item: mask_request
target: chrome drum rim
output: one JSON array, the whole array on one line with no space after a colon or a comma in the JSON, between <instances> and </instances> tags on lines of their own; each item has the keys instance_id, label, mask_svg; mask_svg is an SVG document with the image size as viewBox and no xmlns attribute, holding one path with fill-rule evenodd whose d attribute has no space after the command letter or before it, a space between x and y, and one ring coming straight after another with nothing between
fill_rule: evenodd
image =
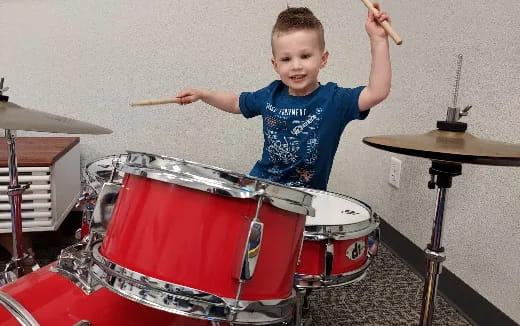
<instances>
[{"instance_id":1,"label":"chrome drum rim","mask_svg":"<svg viewBox=\"0 0 520 326\"><path fill-rule=\"evenodd\" d=\"M115 293L133 301L164 311L193 318L215 321L254 325L265 325L287 321L292 317L296 303L296 294L294 290L290 297L277 300L267 300L253 301L239 300L238 309L235 305L237 301L233 298L223 298L210 293L171 283L141 274L119 265L102 256L100 252L101 241L92 246L92 263L90 271L91 276L103 286Z\"/></svg>"},{"instance_id":2,"label":"chrome drum rim","mask_svg":"<svg viewBox=\"0 0 520 326\"><path fill-rule=\"evenodd\" d=\"M126 161L122 168L123 172L185 187L215 194L238 198L257 198L262 195L265 202L284 210L314 217L314 210L312 206L313 195L303 191L272 182L244 175L227 170L181 159L146 153L128 151Z\"/></svg>"}]
</instances>

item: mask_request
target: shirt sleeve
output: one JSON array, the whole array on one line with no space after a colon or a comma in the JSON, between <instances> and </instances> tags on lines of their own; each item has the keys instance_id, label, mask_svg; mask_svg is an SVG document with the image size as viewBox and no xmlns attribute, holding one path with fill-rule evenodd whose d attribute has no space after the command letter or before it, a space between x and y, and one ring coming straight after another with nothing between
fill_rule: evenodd
<instances>
[{"instance_id":1,"label":"shirt sleeve","mask_svg":"<svg viewBox=\"0 0 520 326\"><path fill-rule=\"evenodd\" d=\"M340 110L340 116L342 119L345 126L349 121L358 119L363 121L368 115L371 110L362 111L362 113L359 109L358 102L361 91L366 87L364 86L360 86L355 88L347 88L337 87L336 92L336 97Z\"/></svg>"},{"instance_id":2,"label":"shirt sleeve","mask_svg":"<svg viewBox=\"0 0 520 326\"><path fill-rule=\"evenodd\" d=\"M265 107L268 99L273 90L276 86L277 82L275 81L268 86L254 92L242 92L239 97L239 106L242 114L247 118L251 118L262 114L262 111Z\"/></svg>"}]
</instances>

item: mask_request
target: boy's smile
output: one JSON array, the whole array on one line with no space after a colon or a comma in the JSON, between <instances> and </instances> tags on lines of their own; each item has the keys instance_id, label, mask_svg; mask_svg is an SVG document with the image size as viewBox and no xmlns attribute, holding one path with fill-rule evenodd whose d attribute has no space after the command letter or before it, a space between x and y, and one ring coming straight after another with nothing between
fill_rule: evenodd
<instances>
[{"instance_id":1,"label":"boy's smile","mask_svg":"<svg viewBox=\"0 0 520 326\"><path fill-rule=\"evenodd\" d=\"M272 63L275 70L279 75L283 83L288 86L290 95L299 96L308 95L318 88L318 74L320 69L325 66L328 56L328 51L320 48L319 37L317 31L304 29L306 30L297 30L273 35L273 54Z\"/></svg>"}]
</instances>

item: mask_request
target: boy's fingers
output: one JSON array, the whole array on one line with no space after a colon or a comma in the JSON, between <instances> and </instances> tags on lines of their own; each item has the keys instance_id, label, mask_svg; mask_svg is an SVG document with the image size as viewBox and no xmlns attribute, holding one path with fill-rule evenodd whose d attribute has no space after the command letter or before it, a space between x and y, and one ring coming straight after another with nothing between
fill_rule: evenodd
<instances>
[{"instance_id":1,"label":"boy's fingers","mask_svg":"<svg viewBox=\"0 0 520 326\"><path fill-rule=\"evenodd\" d=\"M377 18L380 23L386 20L387 21L390 23L390 19L389 15L385 12L382 12L380 16L379 14L379 18L378 16Z\"/></svg>"},{"instance_id":2,"label":"boy's fingers","mask_svg":"<svg viewBox=\"0 0 520 326\"><path fill-rule=\"evenodd\" d=\"M187 90L182 90L175 96L178 97L183 97L189 94L189 91Z\"/></svg>"},{"instance_id":3,"label":"boy's fingers","mask_svg":"<svg viewBox=\"0 0 520 326\"><path fill-rule=\"evenodd\" d=\"M187 95L185 96L180 98L181 102L182 105L186 104L190 104L194 102L196 100L195 96L191 95Z\"/></svg>"},{"instance_id":4,"label":"boy's fingers","mask_svg":"<svg viewBox=\"0 0 520 326\"><path fill-rule=\"evenodd\" d=\"M376 20L375 15L373 11L369 9L368 12L368 20L370 21L374 21Z\"/></svg>"}]
</instances>

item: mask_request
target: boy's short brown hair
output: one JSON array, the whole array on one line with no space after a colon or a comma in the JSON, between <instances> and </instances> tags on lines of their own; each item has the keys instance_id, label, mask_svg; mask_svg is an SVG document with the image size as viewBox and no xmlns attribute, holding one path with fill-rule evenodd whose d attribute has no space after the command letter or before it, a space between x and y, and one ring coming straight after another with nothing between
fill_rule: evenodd
<instances>
[{"instance_id":1,"label":"boy's short brown hair","mask_svg":"<svg viewBox=\"0 0 520 326\"><path fill-rule=\"evenodd\" d=\"M305 7L299 7L297 8L288 8L280 13L277 18L275 25L273 27L271 38L271 44L275 34L279 34L292 31L301 30L313 30L318 32L320 49L325 49L324 30L320 20L313 14L311 10Z\"/></svg>"}]
</instances>

